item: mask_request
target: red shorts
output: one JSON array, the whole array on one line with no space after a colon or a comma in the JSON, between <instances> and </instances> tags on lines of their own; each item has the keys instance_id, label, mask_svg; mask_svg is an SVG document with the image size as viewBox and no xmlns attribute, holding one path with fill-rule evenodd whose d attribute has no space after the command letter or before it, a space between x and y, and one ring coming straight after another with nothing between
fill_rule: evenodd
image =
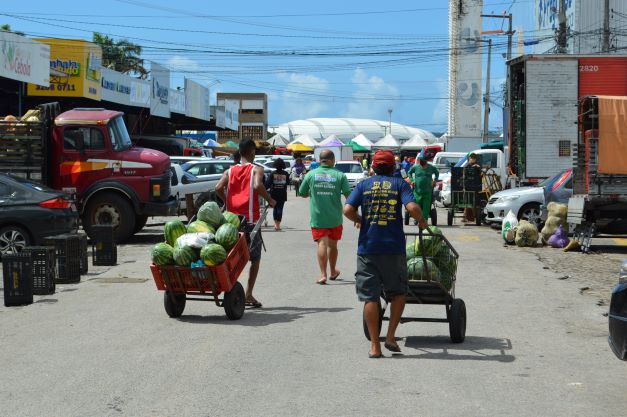
<instances>
[{"instance_id":1,"label":"red shorts","mask_svg":"<svg viewBox=\"0 0 627 417\"><path fill-rule=\"evenodd\" d=\"M313 240L316 241L326 236L327 236L332 240L338 241L342 238L343 225L338 226L333 228L311 228L312 232Z\"/></svg>"}]
</instances>

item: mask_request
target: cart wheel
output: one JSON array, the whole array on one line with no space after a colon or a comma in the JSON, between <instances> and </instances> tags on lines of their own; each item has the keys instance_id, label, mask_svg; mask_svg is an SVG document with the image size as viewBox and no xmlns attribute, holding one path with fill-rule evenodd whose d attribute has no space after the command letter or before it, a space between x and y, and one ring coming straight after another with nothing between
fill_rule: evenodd
<instances>
[{"instance_id":1,"label":"cart wheel","mask_svg":"<svg viewBox=\"0 0 627 417\"><path fill-rule=\"evenodd\" d=\"M407 210L405 211L404 222L405 226L409 225L410 217L409 213Z\"/></svg>"},{"instance_id":2,"label":"cart wheel","mask_svg":"<svg viewBox=\"0 0 627 417\"><path fill-rule=\"evenodd\" d=\"M164 294L164 305L167 315L172 318L176 318L181 316L184 310L186 303L186 297L185 293L172 293L167 290Z\"/></svg>"},{"instance_id":3,"label":"cart wheel","mask_svg":"<svg viewBox=\"0 0 627 417\"><path fill-rule=\"evenodd\" d=\"M452 226L453 224L454 209L449 209L447 215L447 222L448 226Z\"/></svg>"},{"instance_id":4,"label":"cart wheel","mask_svg":"<svg viewBox=\"0 0 627 417\"><path fill-rule=\"evenodd\" d=\"M243 316L245 309L245 294L243 286L238 282L236 282L230 291L224 294L224 306L225 312L227 316L230 320L239 320Z\"/></svg>"},{"instance_id":5,"label":"cart wheel","mask_svg":"<svg viewBox=\"0 0 627 417\"><path fill-rule=\"evenodd\" d=\"M431 209L430 213L431 223L433 226L437 226L437 211L435 207Z\"/></svg>"},{"instance_id":6,"label":"cart wheel","mask_svg":"<svg viewBox=\"0 0 627 417\"><path fill-rule=\"evenodd\" d=\"M463 342L465 338L466 326L466 310L464 301L461 299L454 299L451 305L450 311L448 315L449 323L450 338L453 343L459 343Z\"/></svg>"},{"instance_id":7,"label":"cart wheel","mask_svg":"<svg viewBox=\"0 0 627 417\"><path fill-rule=\"evenodd\" d=\"M362 316L363 328L366 339L370 341L371 340L364 314ZM380 311L379 318L379 333L380 333L382 326L384 311L381 306L381 302L378 303L379 307L379 313ZM364 304L364 310L365 308L365 302Z\"/></svg>"}]
</instances>

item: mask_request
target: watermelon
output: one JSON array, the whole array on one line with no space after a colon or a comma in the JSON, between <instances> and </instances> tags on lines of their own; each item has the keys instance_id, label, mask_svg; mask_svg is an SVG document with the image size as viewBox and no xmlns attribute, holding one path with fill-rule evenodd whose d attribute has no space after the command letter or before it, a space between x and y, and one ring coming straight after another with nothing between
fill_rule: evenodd
<instances>
[{"instance_id":1,"label":"watermelon","mask_svg":"<svg viewBox=\"0 0 627 417\"><path fill-rule=\"evenodd\" d=\"M202 248L200 253L200 257L206 265L211 266L219 265L225 261L227 256L227 252L220 244L211 243L206 245Z\"/></svg>"},{"instance_id":2,"label":"watermelon","mask_svg":"<svg viewBox=\"0 0 627 417\"><path fill-rule=\"evenodd\" d=\"M173 253L174 251L173 247L166 243L162 242L155 245L151 252L151 258L154 264L159 266L168 265L173 265L174 263Z\"/></svg>"},{"instance_id":3,"label":"watermelon","mask_svg":"<svg viewBox=\"0 0 627 417\"><path fill-rule=\"evenodd\" d=\"M406 258L408 262L411 258L415 258L417 254L416 253L417 241L413 241L406 244Z\"/></svg>"},{"instance_id":4,"label":"watermelon","mask_svg":"<svg viewBox=\"0 0 627 417\"><path fill-rule=\"evenodd\" d=\"M196 250L190 246L186 246L182 247L174 248L173 256L175 263L180 266L190 267L192 263L198 259L198 254Z\"/></svg>"},{"instance_id":5,"label":"watermelon","mask_svg":"<svg viewBox=\"0 0 627 417\"><path fill-rule=\"evenodd\" d=\"M222 246L223 246L226 251L228 251L236 244L239 237L239 233L236 227L230 223L226 223L221 226L217 229L215 236L215 241Z\"/></svg>"},{"instance_id":6,"label":"watermelon","mask_svg":"<svg viewBox=\"0 0 627 417\"><path fill-rule=\"evenodd\" d=\"M187 227L187 232L190 233L203 232L207 232L213 234L215 234L215 229L211 226L205 222L201 220L197 220L195 221L190 223Z\"/></svg>"},{"instance_id":7,"label":"watermelon","mask_svg":"<svg viewBox=\"0 0 627 417\"><path fill-rule=\"evenodd\" d=\"M164 229L164 234L166 242L171 246L174 246L175 242L179 237L187 232L185 225L179 220L174 220L166 223Z\"/></svg>"},{"instance_id":8,"label":"watermelon","mask_svg":"<svg viewBox=\"0 0 627 417\"><path fill-rule=\"evenodd\" d=\"M197 218L215 228L217 228L224 222L224 218L221 212L220 208L216 202L212 201L203 204L197 213Z\"/></svg>"},{"instance_id":9,"label":"watermelon","mask_svg":"<svg viewBox=\"0 0 627 417\"><path fill-rule=\"evenodd\" d=\"M240 225L240 219L238 215L234 213L227 211L226 210L223 214L225 221L235 226L235 227L239 229Z\"/></svg>"},{"instance_id":10,"label":"watermelon","mask_svg":"<svg viewBox=\"0 0 627 417\"><path fill-rule=\"evenodd\" d=\"M424 263L422 257L417 257L410 260L407 265L408 269L408 276L409 280L425 280L429 277L433 280L437 280L439 277L439 271L434 262L427 258L428 275L424 268Z\"/></svg>"}]
</instances>

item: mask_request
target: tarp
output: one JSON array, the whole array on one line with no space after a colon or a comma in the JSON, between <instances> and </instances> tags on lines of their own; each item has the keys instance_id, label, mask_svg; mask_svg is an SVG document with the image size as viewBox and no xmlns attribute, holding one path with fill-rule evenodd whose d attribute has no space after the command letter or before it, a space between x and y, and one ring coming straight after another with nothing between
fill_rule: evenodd
<instances>
[{"instance_id":1,"label":"tarp","mask_svg":"<svg viewBox=\"0 0 627 417\"><path fill-rule=\"evenodd\" d=\"M331 135L316 145L317 147L324 146L328 147L331 146L344 146L344 143L338 139L336 135Z\"/></svg>"},{"instance_id":2,"label":"tarp","mask_svg":"<svg viewBox=\"0 0 627 417\"><path fill-rule=\"evenodd\" d=\"M238 148L239 146L240 145L231 140L230 140L223 144L224 147L234 148Z\"/></svg>"},{"instance_id":3,"label":"tarp","mask_svg":"<svg viewBox=\"0 0 627 417\"><path fill-rule=\"evenodd\" d=\"M209 147L220 147L223 145L221 145L216 141L212 139L207 139L204 143L203 141L203 145Z\"/></svg>"},{"instance_id":4,"label":"tarp","mask_svg":"<svg viewBox=\"0 0 627 417\"><path fill-rule=\"evenodd\" d=\"M400 145L398 141L390 134L388 134L374 144L373 147L378 148L399 148Z\"/></svg>"},{"instance_id":5,"label":"tarp","mask_svg":"<svg viewBox=\"0 0 627 417\"><path fill-rule=\"evenodd\" d=\"M291 143L286 147L289 149L293 151L294 152L312 152L314 147L310 147L300 143Z\"/></svg>"},{"instance_id":6,"label":"tarp","mask_svg":"<svg viewBox=\"0 0 627 417\"><path fill-rule=\"evenodd\" d=\"M599 140L598 163L598 172L606 174L627 174L627 97L621 96L598 96L599 114Z\"/></svg>"},{"instance_id":7,"label":"tarp","mask_svg":"<svg viewBox=\"0 0 627 417\"><path fill-rule=\"evenodd\" d=\"M416 134L413 136L407 141L401 145L401 149L406 150L419 150L429 145L428 144L419 134L418 134Z\"/></svg>"},{"instance_id":8,"label":"tarp","mask_svg":"<svg viewBox=\"0 0 627 417\"><path fill-rule=\"evenodd\" d=\"M279 134L275 134L277 135L272 136L268 141L271 145L276 147L277 146L282 147L288 144L289 140L285 138L281 135Z\"/></svg>"},{"instance_id":9,"label":"tarp","mask_svg":"<svg viewBox=\"0 0 627 417\"><path fill-rule=\"evenodd\" d=\"M369 150L371 149L373 144L365 135L361 134L359 134L350 141L356 143L365 148Z\"/></svg>"},{"instance_id":10,"label":"tarp","mask_svg":"<svg viewBox=\"0 0 627 417\"><path fill-rule=\"evenodd\" d=\"M314 147L319 143L314 138L307 134L302 134L304 135L300 135L294 139L291 143L294 144L301 144L305 145L309 147Z\"/></svg>"}]
</instances>

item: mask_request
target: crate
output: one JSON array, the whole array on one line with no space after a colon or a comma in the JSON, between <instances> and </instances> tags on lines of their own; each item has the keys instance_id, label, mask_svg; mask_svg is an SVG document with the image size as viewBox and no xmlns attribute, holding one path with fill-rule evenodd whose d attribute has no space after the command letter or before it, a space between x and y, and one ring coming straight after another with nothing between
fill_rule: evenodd
<instances>
[{"instance_id":1,"label":"crate","mask_svg":"<svg viewBox=\"0 0 627 417\"><path fill-rule=\"evenodd\" d=\"M44 245L54 247L57 261L57 283L75 283L80 282L80 273L81 267L80 262L81 256L80 244L80 235L76 234L64 234L50 237L44 239Z\"/></svg>"},{"instance_id":2,"label":"crate","mask_svg":"<svg viewBox=\"0 0 627 417\"><path fill-rule=\"evenodd\" d=\"M86 234L79 234L80 244L80 275L84 275L88 273L89 264L88 259L88 238Z\"/></svg>"},{"instance_id":3,"label":"crate","mask_svg":"<svg viewBox=\"0 0 627 417\"><path fill-rule=\"evenodd\" d=\"M98 225L92 227L92 247L93 265L104 266L112 266L117 264L117 246L115 239L114 227L111 225Z\"/></svg>"},{"instance_id":4,"label":"crate","mask_svg":"<svg viewBox=\"0 0 627 417\"><path fill-rule=\"evenodd\" d=\"M216 266L197 268L191 268L176 266L163 266L151 265L151 270L157 289L175 292L198 292L202 293L211 291L218 292L226 292L230 291L249 260L249 252L244 233L240 233L238 241L229 253L224 263Z\"/></svg>"},{"instance_id":5,"label":"crate","mask_svg":"<svg viewBox=\"0 0 627 417\"><path fill-rule=\"evenodd\" d=\"M32 265L33 294L40 295L47 295L55 293L55 284L57 272L56 263L55 248L47 246L33 246L24 248L24 252L30 253L31 257Z\"/></svg>"},{"instance_id":6,"label":"crate","mask_svg":"<svg viewBox=\"0 0 627 417\"><path fill-rule=\"evenodd\" d=\"M6 254L2 256L4 303L6 307L33 304L33 299L32 262L30 253L24 252L14 254Z\"/></svg>"}]
</instances>

